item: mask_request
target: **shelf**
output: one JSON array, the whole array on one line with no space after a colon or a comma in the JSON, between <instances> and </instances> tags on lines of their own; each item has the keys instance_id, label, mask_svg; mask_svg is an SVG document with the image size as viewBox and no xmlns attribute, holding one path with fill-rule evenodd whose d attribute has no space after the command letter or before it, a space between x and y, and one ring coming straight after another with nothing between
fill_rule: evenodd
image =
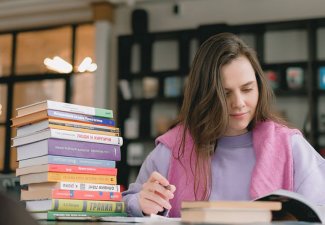
<instances>
[{"instance_id":1,"label":"shelf","mask_svg":"<svg viewBox=\"0 0 325 225\"><path fill-rule=\"evenodd\" d=\"M160 97L151 98L143 99L145 98L138 99L120 100L120 104L150 104L156 102L181 102L182 96L178 97L164 97L158 96Z\"/></svg>"},{"instance_id":2,"label":"shelf","mask_svg":"<svg viewBox=\"0 0 325 225\"><path fill-rule=\"evenodd\" d=\"M303 96L307 97L307 91L304 89L298 89L296 90L274 90L274 92L276 95L277 96L286 97L290 97Z\"/></svg>"},{"instance_id":3,"label":"shelf","mask_svg":"<svg viewBox=\"0 0 325 225\"><path fill-rule=\"evenodd\" d=\"M153 125L157 121L153 118L159 112L158 118L162 118L167 112L162 112L164 108L170 111L169 107L163 106L159 108L159 104L177 103L174 113L178 111L184 96L170 97L164 97L166 87L166 77L178 77L185 78L188 74L195 48L191 49L193 40L201 43L212 35L221 32L227 32L236 33L246 38L246 42L257 51L263 71L272 70L276 73L276 80L279 88L274 90L275 95L285 100L282 107L289 112L288 116L297 112L292 112L288 101L299 108L302 101L312 114L318 116L318 107L320 96L325 96L325 90L318 90L318 70L320 66L325 66L325 60L315 60L319 46L316 33L319 27L325 27L325 19L309 19L307 20L299 20L278 22L232 25L222 24L211 24L201 25L196 29L190 29L173 31L153 32L139 35L135 34L119 36L118 57L118 80L126 79L133 97L152 96L143 94L148 90L143 88L141 94L135 92L136 88L145 83L145 77L157 78L154 84L157 95L153 98L139 98L124 100L120 92L118 98L119 116L119 123L124 135L125 131L124 121L129 118L139 118L139 138L129 139L125 138L125 151L118 169L122 172L119 178L122 184L127 185L130 167L141 167L126 165L128 144L154 142L155 137L151 137ZM158 53L153 51L156 43L162 40L177 42L178 46L178 67L174 65L165 70L155 71L151 68L165 68L163 67L154 67L156 62L170 55L174 51L162 51L160 57L153 59ZM273 31L286 33L288 31L295 35L306 34L302 40L299 36L300 42L293 42L294 49L285 45L276 51L271 52L266 50L273 50L274 45L281 42L291 44L291 39L282 39L271 43L267 42L269 36ZM296 80L291 76L287 79L287 71L288 67L300 67L304 72L304 82L300 89L289 89ZM311 123L311 128L316 135L305 135L312 145L319 149L319 137L325 135L325 131L320 131L320 124ZM131 72L132 62L132 48L135 43L140 50L136 62L138 62L136 73ZM301 55L292 50L299 50L301 46L307 48ZM138 114L134 113L134 109L138 109ZM265 63L265 58L267 60L273 63ZM273 62L280 59L284 62ZM314 88L307 84L315 84ZM296 61L290 60L294 58L298 59ZM284 38L280 34L278 38ZM162 120L164 125L168 124ZM133 114L139 115L133 117Z\"/></svg>"},{"instance_id":4,"label":"shelf","mask_svg":"<svg viewBox=\"0 0 325 225\"><path fill-rule=\"evenodd\" d=\"M120 75L120 79L132 80L137 79L141 79L146 77L163 78L175 76L179 76L184 77L188 75L186 72L182 71L179 71L171 70L169 71L152 72L144 73L138 73L122 74Z\"/></svg>"}]
</instances>

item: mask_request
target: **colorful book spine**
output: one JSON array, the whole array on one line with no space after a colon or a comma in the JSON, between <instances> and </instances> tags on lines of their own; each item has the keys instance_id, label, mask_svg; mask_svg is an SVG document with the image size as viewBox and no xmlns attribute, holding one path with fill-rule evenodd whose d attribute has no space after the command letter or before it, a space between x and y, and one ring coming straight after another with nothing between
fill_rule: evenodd
<instances>
[{"instance_id":1,"label":"colorful book spine","mask_svg":"<svg viewBox=\"0 0 325 225\"><path fill-rule=\"evenodd\" d=\"M97 212L125 212L125 209L124 202L103 201L85 200L81 200L61 199L53 199L52 202L52 210L59 211L76 211Z\"/></svg>"},{"instance_id":2,"label":"colorful book spine","mask_svg":"<svg viewBox=\"0 0 325 225\"><path fill-rule=\"evenodd\" d=\"M114 120L100 117L90 116L79 114L72 113L54 110L47 110L48 112L48 116L50 117L63 119L76 121L80 121L86 123L97 124L111 126L115 126L115 122Z\"/></svg>"},{"instance_id":3,"label":"colorful book spine","mask_svg":"<svg viewBox=\"0 0 325 225\"><path fill-rule=\"evenodd\" d=\"M113 112L112 110L99 108L85 106L67 103L52 101L48 100L47 103L48 108L51 109L65 111L74 113L90 115L100 117L113 118Z\"/></svg>"},{"instance_id":4,"label":"colorful book spine","mask_svg":"<svg viewBox=\"0 0 325 225\"><path fill-rule=\"evenodd\" d=\"M80 166L68 165L56 164L48 164L48 171L55 172L71 173L90 174L105 175L116 176L117 174L117 169L115 168L104 168L100 167Z\"/></svg>"},{"instance_id":5,"label":"colorful book spine","mask_svg":"<svg viewBox=\"0 0 325 225\"><path fill-rule=\"evenodd\" d=\"M20 184L22 185L31 183L48 182L57 182L62 181L73 182L88 183L105 184L109 184L116 185L117 181L116 180L116 176L97 175L83 174L64 173L50 172L46 172L44 173L32 174L28 174L20 176ZM43 179L39 178L37 177L41 177L43 178L43 176L47 176ZM32 180L31 177L35 179Z\"/></svg>"},{"instance_id":6,"label":"colorful book spine","mask_svg":"<svg viewBox=\"0 0 325 225\"><path fill-rule=\"evenodd\" d=\"M40 102L30 105L25 106L23 107L17 108L17 112L18 116L22 116L30 113L30 108L36 107L36 108L41 104L46 104L46 108L49 109L57 110L75 113L103 117L109 118L113 118L113 112L112 110L99 108L85 106L68 103L46 100L47 101Z\"/></svg>"},{"instance_id":7,"label":"colorful book spine","mask_svg":"<svg viewBox=\"0 0 325 225\"><path fill-rule=\"evenodd\" d=\"M41 183L29 184L28 189L29 190L49 189L54 188L66 190L78 190L91 191L110 192L121 192L120 185L113 185L101 184L87 183L69 182L61 181L63 182L51 183ZM51 184L52 185L47 185L47 184Z\"/></svg>"},{"instance_id":8,"label":"colorful book spine","mask_svg":"<svg viewBox=\"0 0 325 225\"><path fill-rule=\"evenodd\" d=\"M59 164L70 165L89 166L100 167L111 168L115 168L116 166L116 162L111 160L103 160L84 158L70 157L51 155L46 155L44 156L36 157L29 159L21 160L17 163L19 163L19 168L23 168L23 167L39 165L46 164Z\"/></svg>"},{"instance_id":9,"label":"colorful book spine","mask_svg":"<svg viewBox=\"0 0 325 225\"><path fill-rule=\"evenodd\" d=\"M65 126L53 124L50 124L48 127L50 128L64 130L80 132L86 133L97 134L105 135L110 136L119 136L119 133L103 131L96 130L94 129L90 130L78 127L69 126Z\"/></svg>"},{"instance_id":10,"label":"colorful book spine","mask_svg":"<svg viewBox=\"0 0 325 225\"><path fill-rule=\"evenodd\" d=\"M50 139L32 143L27 145L19 146L17 148L17 154L18 160L26 159L26 157L30 158L39 156L47 154L51 155L55 155L71 157L87 158L94 159L107 160L120 161L121 157L121 151L120 146L116 145L103 144L97 143L84 142L74 141L55 139L50 138ZM47 146L48 151L40 155L37 155L37 151L33 152L33 149L41 147L45 145ZM25 158L26 152L29 153Z\"/></svg>"},{"instance_id":11,"label":"colorful book spine","mask_svg":"<svg viewBox=\"0 0 325 225\"><path fill-rule=\"evenodd\" d=\"M105 160L97 160L88 158L84 158L68 157L60 156L48 155L48 163L51 164L64 164L69 165L88 166L101 167L110 168L114 168L116 167L116 163L115 161Z\"/></svg>"},{"instance_id":12,"label":"colorful book spine","mask_svg":"<svg viewBox=\"0 0 325 225\"><path fill-rule=\"evenodd\" d=\"M108 201L120 201L122 200L122 196L121 192L108 192L94 191L68 190L57 189L53 189L52 192L52 198L55 199L70 199L89 200Z\"/></svg>"},{"instance_id":13,"label":"colorful book spine","mask_svg":"<svg viewBox=\"0 0 325 225\"><path fill-rule=\"evenodd\" d=\"M122 213L117 213L97 212L65 212L53 211L49 211L45 213L47 215L44 217L37 216L40 214L45 214L43 213L32 213L32 216L36 218L37 219L42 219L51 221L58 220L75 220L73 219L80 220L91 220L91 222L94 218L107 217L126 217L128 213L120 212Z\"/></svg>"},{"instance_id":14,"label":"colorful book spine","mask_svg":"<svg viewBox=\"0 0 325 225\"><path fill-rule=\"evenodd\" d=\"M55 172L68 173L87 174L108 175L112 176L116 176L117 174L117 169L115 168L92 167L86 166L65 165L63 165L65 164L46 164L42 165L39 165L22 168L17 168L16 171L16 176L18 176L31 173L48 172Z\"/></svg>"},{"instance_id":15,"label":"colorful book spine","mask_svg":"<svg viewBox=\"0 0 325 225\"><path fill-rule=\"evenodd\" d=\"M48 129L37 133L26 136L20 137L15 137L13 140L13 145L14 147L22 145L25 145L30 143L35 142L49 138L52 138L68 140L81 141L85 142L100 143L107 144L123 146L123 139L122 137L118 137L96 134L94 134L79 132L63 130L53 129Z\"/></svg>"}]
</instances>

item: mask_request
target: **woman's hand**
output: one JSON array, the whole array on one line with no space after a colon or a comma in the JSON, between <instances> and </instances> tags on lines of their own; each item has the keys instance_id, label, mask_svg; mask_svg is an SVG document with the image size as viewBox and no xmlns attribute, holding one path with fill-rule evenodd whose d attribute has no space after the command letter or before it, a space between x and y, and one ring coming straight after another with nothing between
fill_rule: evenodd
<instances>
[{"instance_id":1,"label":"woman's hand","mask_svg":"<svg viewBox=\"0 0 325 225\"><path fill-rule=\"evenodd\" d=\"M147 215L154 214L161 212L165 209L169 210L171 207L169 200L173 198L176 188L174 185L170 185L167 179L157 172L153 172L150 176L148 180L143 184L142 189L139 194L139 202L143 213Z\"/></svg>"}]
</instances>

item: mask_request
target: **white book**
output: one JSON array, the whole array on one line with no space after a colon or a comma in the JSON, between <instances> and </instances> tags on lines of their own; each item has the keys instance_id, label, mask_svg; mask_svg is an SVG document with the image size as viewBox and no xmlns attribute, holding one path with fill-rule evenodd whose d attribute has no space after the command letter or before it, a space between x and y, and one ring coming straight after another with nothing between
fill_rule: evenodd
<instances>
[{"instance_id":1,"label":"white book","mask_svg":"<svg viewBox=\"0 0 325 225\"><path fill-rule=\"evenodd\" d=\"M120 185L97 184L91 183L87 183L69 182L65 182L61 181L63 182L52 182L34 183L28 184L28 190L35 191L43 189L54 189L73 190L92 191L113 192L121 192Z\"/></svg>"},{"instance_id":2,"label":"white book","mask_svg":"<svg viewBox=\"0 0 325 225\"><path fill-rule=\"evenodd\" d=\"M111 136L96 134L87 133L81 132L77 132L65 130L51 129L52 128L44 130L26 136L18 137L13 138L13 147L24 145L42 140L50 138L54 138L68 140L80 141L96 143L101 143L106 144L117 145L122 146L123 142L123 138L121 137Z\"/></svg>"},{"instance_id":3,"label":"white book","mask_svg":"<svg viewBox=\"0 0 325 225\"><path fill-rule=\"evenodd\" d=\"M17 110L18 117L26 115L40 111L47 109L49 109L63 111L81 114L110 118L113 118L113 112L112 110L99 108L92 107L61 102L48 100L43 101L35 103L15 109Z\"/></svg>"}]
</instances>

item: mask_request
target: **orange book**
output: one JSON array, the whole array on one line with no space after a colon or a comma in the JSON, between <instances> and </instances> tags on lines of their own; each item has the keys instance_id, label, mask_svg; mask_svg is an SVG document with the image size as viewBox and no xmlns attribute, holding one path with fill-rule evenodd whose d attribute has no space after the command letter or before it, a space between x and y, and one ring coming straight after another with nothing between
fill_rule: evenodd
<instances>
[{"instance_id":1,"label":"orange book","mask_svg":"<svg viewBox=\"0 0 325 225\"><path fill-rule=\"evenodd\" d=\"M20 177L20 183L21 185L33 183L50 182L57 182L61 181L72 182L89 183L102 184L113 184L113 185L117 184L116 176L99 175L87 174L66 173L48 172L41 172L43 173L38 173L22 175Z\"/></svg>"}]
</instances>

